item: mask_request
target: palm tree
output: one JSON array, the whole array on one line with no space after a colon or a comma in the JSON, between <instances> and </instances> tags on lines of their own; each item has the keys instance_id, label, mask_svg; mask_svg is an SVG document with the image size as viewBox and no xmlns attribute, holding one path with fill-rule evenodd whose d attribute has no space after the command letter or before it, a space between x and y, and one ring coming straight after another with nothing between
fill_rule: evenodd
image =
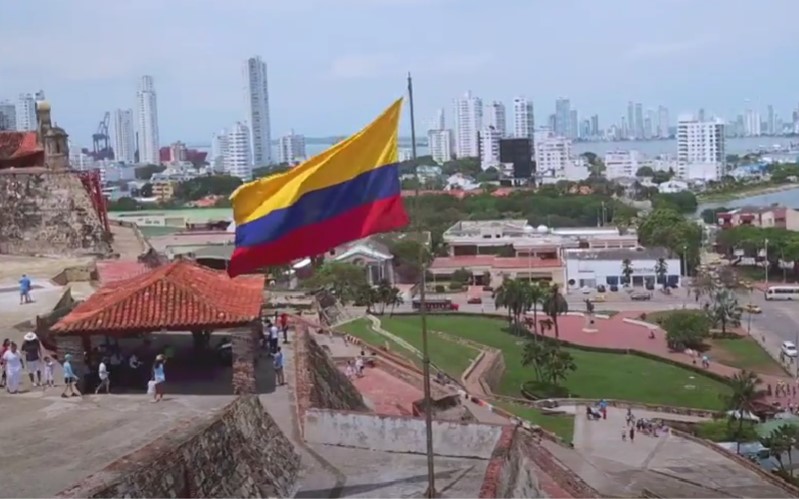
<instances>
[{"instance_id":1,"label":"palm tree","mask_svg":"<svg viewBox=\"0 0 799 499\"><path fill-rule=\"evenodd\" d=\"M631 259L624 259L622 262L622 273L625 285L631 285L631 277L634 272L632 266Z\"/></svg>"},{"instance_id":2,"label":"palm tree","mask_svg":"<svg viewBox=\"0 0 799 499\"><path fill-rule=\"evenodd\" d=\"M389 296L389 305L391 306L391 310L389 316L393 316L393 313L396 306L401 305L404 301L402 297L401 292L398 288L392 286Z\"/></svg>"},{"instance_id":3,"label":"palm tree","mask_svg":"<svg viewBox=\"0 0 799 499\"><path fill-rule=\"evenodd\" d=\"M533 333L537 335L538 329L538 308L544 301L547 295L547 291L546 286L536 282L532 282L528 288L528 298L533 314Z\"/></svg>"},{"instance_id":4,"label":"palm tree","mask_svg":"<svg viewBox=\"0 0 799 499\"><path fill-rule=\"evenodd\" d=\"M561 293L557 284L552 284L542 305L542 309L550 319L553 325L555 333L555 338L559 340L559 330L557 317L568 312L568 303Z\"/></svg>"},{"instance_id":5,"label":"palm tree","mask_svg":"<svg viewBox=\"0 0 799 499\"><path fill-rule=\"evenodd\" d=\"M758 389L761 380L756 373L745 370L741 370L732 377L730 381L730 385L732 389L732 393L725 398L725 402L726 408L730 411L730 425L737 417L738 425L736 437L737 443L737 452L740 453L740 446L744 420L746 416L754 410L756 402L761 399L764 395L763 391Z\"/></svg>"},{"instance_id":6,"label":"palm tree","mask_svg":"<svg viewBox=\"0 0 799 499\"><path fill-rule=\"evenodd\" d=\"M727 289L719 289L713 295L712 306L708 308L708 313L713 323L714 327L720 327L723 336L727 331L727 326L738 327L741 323L741 310L737 300L733 294Z\"/></svg>"},{"instance_id":7,"label":"palm tree","mask_svg":"<svg viewBox=\"0 0 799 499\"><path fill-rule=\"evenodd\" d=\"M499 287L495 289L493 295L495 302L495 307L498 309L503 308L507 308L508 318L508 324L512 323L512 312L509 303L511 300L512 287L511 280L506 278Z\"/></svg>"},{"instance_id":8,"label":"palm tree","mask_svg":"<svg viewBox=\"0 0 799 499\"><path fill-rule=\"evenodd\" d=\"M668 265L665 258L659 258L656 263L655 270L656 275L658 279L662 285L664 290L668 288L668 283L666 277L668 270Z\"/></svg>"}]
</instances>

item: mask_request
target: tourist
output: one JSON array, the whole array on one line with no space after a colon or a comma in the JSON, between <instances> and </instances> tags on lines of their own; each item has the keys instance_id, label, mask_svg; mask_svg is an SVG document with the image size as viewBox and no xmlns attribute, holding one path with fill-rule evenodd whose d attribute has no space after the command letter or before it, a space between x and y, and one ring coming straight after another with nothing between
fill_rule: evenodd
<instances>
[{"instance_id":1,"label":"tourist","mask_svg":"<svg viewBox=\"0 0 799 499\"><path fill-rule=\"evenodd\" d=\"M363 372L364 366L363 356L358 356L355 361L355 368L356 374L359 378L363 376Z\"/></svg>"},{"instance_id":2,"label":"tourist","mask_svg":"<svg viewBox=\"0 0 799 499\"><path fill-rule=\"evenodd\" d=\"M274 355L277 351L278 347L279 335L279 331L277 325L272 324L269 329L269 336L270 352Z\"/></svg>"},{"instance_id":3,"label":"tourist","mask_svg":"<svg viewBox=\"0 0 799 499\"><path fill-rule=\"evenodd\" d=\"M345 374L348 379L352 379L355 375L355 371L351 360L348 360L345 369Z\"/></svg>"},{"instance_id":4,"label":"tourist","mask_svg":"<svg viewBox=\"0 0 799 499\"><path fill-rule=\"evenodd\" d=\"M65 389L61 396L62 398L81 396L80 392L77 388L78 377L73 369L71 362L72 358L72 354L66 354L64 357L64 362L62 366L64 374ZM70 395L67 395L68 391Z\"/></svg>"},{"instance_id":5,"label":"tourist","mask_svg":"<svg viewBox=\"0 0 799 499\"><path fill-rule=\"evenodd\" d=\"M709 364L710 360L708 356L706 354L702 356L702 367L706 369L709 368Z\"/></svg>"},{"instance_id":6,"label":"tourist","mask_svg":"<svg viewBox=\"0 0 799 499\"><path fill-rule=\"evenodd\" d=\"M19 281L20 303L21 306L24 303L31 303L32 301L30 295L31 287L32 287L30 279L24 273Z\"/></svg>"},{"instance_id":7,"label":"tourist","mask_svg":"<svg viewBox=\"0 0 799 499\"><path fill-rule=\"evenodd\" d=\"M40 360L43 358L42 346L36 334L31 331L24 335L21 349L24 354L30 381L33 386L40 386L42 381L42 372Z\"/></svg>"},{"instance_id":8,"label":"tourist","mask_svg":"<svg viewBox=\"0 0 799 499\"><path fill-rule=\"evenodd\" d=\"M285 312L281 314L279 321L281 329L283 333L283 343L286 344L288 343L288 331L289 327L288 322L288 316Z\"/></svg>"},{"instance_id":9,"label":"tourist","mask_svg":"<svg viewBox=\"0 0 799 499\"><path fill-rule=\"evenodd\" d=\"M8 349L3 355L3 363L5 368L6 378L6 383L7 391L11 394L15 394L19 393L19 388L22 376L23 366L22 356L18 350L16 343L11 342Z\"/></svg>"},{"instance_id":10,"label":"tourist","mask_svg":"<svg viewBox=\"0 0 799 499\"><path fill-rule=\"evenodd\" d=\"M47 387L54 387L54 363L53 359L49 356L44 356L44 385Z\"/></svg>"},{"instance_id":11,"label":"tourist","mask_svg":"<svg viewBox=\"0 0 799 499\"><path fill-rule=\"evenodd\" d=\"M623 442L626 442L628 432L626 426L623 426L621 432L621 437Z\"/></svg>"},{"instance_id":12,"label":"tourist","mask_svg":"<svg viewBox=\"0 0 799 499\"><path fill-rule=\"evenodd\" d=\"M95 394L99 393L101 389L105 388L106 395L110 393L110 380L108 366L109 361L107 358L103 358L100 363L98 369L99 385L96 387Z\"/></svg>"},{"instance_id":13,"label":"tourist","mask_svg":"<svg viewBox=\"0 0 799 499\"><path fill-rule=\"evenodd\" d=\"M635 433L635 429L634 427L630 427L629 432L629 436L631 444L634 440Z\"/></svg>"},{"instance_id":14,"label":"tourist","mask_svg":"<svg viewBox=\"0 0 799 499\"><path fill-rule=\"evenodd\" d=\"M11 342L9 338L4 339L1 347L0 348L0 367L3 363L2 358L5 353L10 347ZM2 375L0 379L0 387L5 387L6 385L7 376L5 370L6 369L2 369Z\"/></svg>"},{"instance_id":15,"label":"tourist","mask_svg":"<svg viewBox=\"0 0 799 499\"><path fill-rule=\"evenodd\" d=\"M157 403L163 399L165 379L164 365L166 360L165 356L162 354L157 355L153 366L152 379L155 384L153 403Z\"/></svg>"},{"instance_id":16,"label":"tourist","mask_svg":"<svg viewBox=\"0 0 799 499\"><path fill-rule=\"evenodd\" d=\"M280 386L285 384L284 371L284 355L282 351L281 347L277 347L274 357L274 368L276 379L276 385Z\"/></svg>"}]
</instances>

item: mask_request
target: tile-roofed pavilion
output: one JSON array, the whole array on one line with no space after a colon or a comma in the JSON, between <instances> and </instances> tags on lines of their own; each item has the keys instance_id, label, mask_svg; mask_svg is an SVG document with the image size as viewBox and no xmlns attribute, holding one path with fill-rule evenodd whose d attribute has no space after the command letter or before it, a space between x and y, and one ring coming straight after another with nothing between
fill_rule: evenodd
<instances>
[{"instance_id":1,"label":"tile-roofed pavilion","mask_svg":"<svg viewBox=\"0 0 799 499\"><path fill-rule=\"evenodd\" d=\"M14 167L19 168L39 166L43 166L45 161L44 154L44 150L38 142L37 132L32 131L26 132L8 131L0 132L0 168Z\"/></svg>"},{"instance_id":2,"label":"tile-roofed pavilion","mask_svg":"<svg viewBox=\"0 0 799 499\"><path fill-rule=\"evenodd\" d=\"M230 328L248 325L259 319L263 300L264 276L243 276L232 280L224 273L208 269L188 260L179 260L144 274L107 284L63 318L50 329L54 337L74 335L101 335L118 337L163 330L184 331L190 330Z\"/></svg>"}]
</instances>

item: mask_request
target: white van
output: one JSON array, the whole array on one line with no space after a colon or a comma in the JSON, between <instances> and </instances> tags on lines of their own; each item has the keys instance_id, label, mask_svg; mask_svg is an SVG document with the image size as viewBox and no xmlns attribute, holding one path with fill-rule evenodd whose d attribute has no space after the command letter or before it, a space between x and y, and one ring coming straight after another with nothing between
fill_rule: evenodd
<instances>
[{"instance_id":1,"label":"white van","mask_svg":"<svg viewBox=\"0 0 799 499\"><path fill-rule=\"evenodd\" d=\"M765 300L799 300L799 286L794 286L786 285L784 286L772 286L767 289L765 293Z\"/></svg>"}]
</instances>

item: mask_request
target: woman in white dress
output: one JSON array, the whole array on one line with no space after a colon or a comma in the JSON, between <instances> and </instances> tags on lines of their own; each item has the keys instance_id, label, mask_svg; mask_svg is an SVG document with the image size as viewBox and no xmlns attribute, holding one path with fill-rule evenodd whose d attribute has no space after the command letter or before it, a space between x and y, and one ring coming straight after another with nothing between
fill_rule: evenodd
<instances>
[{"instance_id":1,"label":"woman in white dress","mask_svg":"<svg viewBox=\"0 0 799 499\"><path fill-rule=\"evenodd\" d=\"M8 350L4 353L2 358L5 368L7 384L6 384L8 392L12 394L18 393L23 371L23 364L21 354L17 348L17 344L12 342Z\"/></svg>"}]
</instances>

